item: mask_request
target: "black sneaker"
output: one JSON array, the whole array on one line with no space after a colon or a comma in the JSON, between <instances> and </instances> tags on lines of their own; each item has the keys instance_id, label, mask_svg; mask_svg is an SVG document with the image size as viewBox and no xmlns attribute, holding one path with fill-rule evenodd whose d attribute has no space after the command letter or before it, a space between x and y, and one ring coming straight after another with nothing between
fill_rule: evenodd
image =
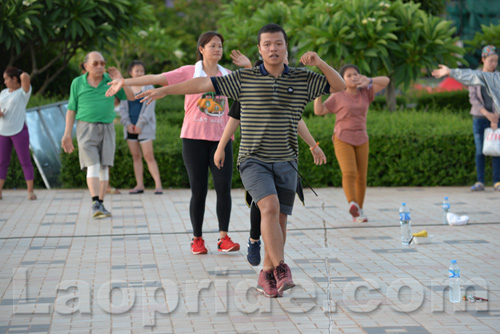
<instances>
[{"instance_id":1,"label":"black sneaker","mask_svg":"<svg viewBox=\"0 0 500 334\"><path fill-rule=\"evenodd\" d=\"M247 261L253 266L257 266L260 264L261 260L260 250L261 248L261 241L254 241L252 242L249 238L248 242L248 246Z\"/></svg>"}]
</instances>

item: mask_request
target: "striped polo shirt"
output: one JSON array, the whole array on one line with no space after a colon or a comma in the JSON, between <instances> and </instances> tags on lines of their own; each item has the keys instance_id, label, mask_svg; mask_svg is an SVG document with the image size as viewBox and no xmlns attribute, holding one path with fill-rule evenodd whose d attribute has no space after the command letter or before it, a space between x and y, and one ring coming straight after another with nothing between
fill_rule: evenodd
<instances>
[{"instance_id":1,"label":"striped polo shirt","mask_svg":"<svg viewBox=\"0 0 500 334\"><path fill-rule=\"evenodd\" d=\"M303 111L307 103L321 95L329 93L330 87L325 76L316 73L302 68L291 68L285 65L284 71L277 78L268 73L263 64L258 67L238 70L228 75L220 77L212 77L211 79L217 95L224 95L240 102L241 106L241 140L238 158L238 164L251 157L264 162L273 162L292 161L297 159L298 155L297 126Z\"/></svg>"}]
</instances>

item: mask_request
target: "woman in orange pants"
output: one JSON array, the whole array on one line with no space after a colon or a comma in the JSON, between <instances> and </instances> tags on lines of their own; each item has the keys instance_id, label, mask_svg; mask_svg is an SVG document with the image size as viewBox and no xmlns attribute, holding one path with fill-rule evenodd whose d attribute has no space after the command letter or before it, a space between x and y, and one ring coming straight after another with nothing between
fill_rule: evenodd
<instances>
[{"instance_id":1,"label":"woman in orange pants","mask_svg":"<svg viewBox=\"0 0 500 334\"><path fill-rule=\"evenodd\" d=\"M370 78L360 74L358 67L354 65L346 65L339 71L346 84L346 89L341 92L333 93L323 104L321 98L317 98L314 103L314 111L316 115L324 115L330 113L337 114L332 138L336 155L342 174L342 184L349 206L349 212L352 216L354 222L365 222L369 221L362 210L366 191L369 148L369 142L366 127L366 117L370 103L374 100L374 96L388 85L390 79L385 76L381 76Z\"/></svg>"}]
</instances>

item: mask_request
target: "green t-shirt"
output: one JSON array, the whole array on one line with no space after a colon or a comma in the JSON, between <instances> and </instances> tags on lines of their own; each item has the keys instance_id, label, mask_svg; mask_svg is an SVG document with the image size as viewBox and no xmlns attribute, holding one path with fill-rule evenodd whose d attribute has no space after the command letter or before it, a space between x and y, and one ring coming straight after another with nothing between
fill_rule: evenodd
<instances>
[{"instance_id":1,"label":"green t-shirt","mask_svg":"<svg viewBox=\"0 0 500 334\"><path fill-rule=\"evenodd\" d=\"M88 73L86 73L74 79L71 85L70 96L67 109L72 110L76 112L76 120L79 120L91 123L112 123L115 117L114 106L114 102L115 96L121 100L127 100L126 95L123 88L114 96L110 97L106 97L105 94L109 87L107 83L112 81L108 74L104 73L102 80L97 87L92 87L87 80Z\"/></svg>"}]
</instances>

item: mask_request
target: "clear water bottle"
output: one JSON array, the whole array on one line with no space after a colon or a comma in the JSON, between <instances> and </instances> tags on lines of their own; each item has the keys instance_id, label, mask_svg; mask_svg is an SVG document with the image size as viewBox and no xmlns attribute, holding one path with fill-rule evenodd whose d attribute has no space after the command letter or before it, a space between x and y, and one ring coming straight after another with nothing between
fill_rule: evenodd
<instances>
[{"instance_id":1,"label":"clear water bottle","mask_svg":"<svg viewBox=\"0 0 500 334\"><path fill-rule=\"evenodd\" d=\"M460 277L460 270L456 260L451 260L451 263L449 267L449 299L451 303L459 303L461 298Z\"/></svg>"},{"instance_id":2,"label":"clear water bottle","mask_svg":"<svg viewBox=\"0 0 500 334\"><path fill-rule=\"evenodd\" d=\"M448 225L447 215L449 211L450 207L450 203L449 202L448 197L444 197L444 200L442 204L443 214L443 225Z\"/></svg>"},{"instance_id":3,"label":"clear water bottle","mask_svg":"<svg viewBox=\"0 0 500 334\"><path fill-rule=\"evenodd\" d=\"M411 226L410 211L408 207L407 208L406 203L402 203L402 205L399 211L400 220L401 232L401 241L403 245L409 245L411 242L413 237L411 231Z\"/></svg>"}]
</instances>

